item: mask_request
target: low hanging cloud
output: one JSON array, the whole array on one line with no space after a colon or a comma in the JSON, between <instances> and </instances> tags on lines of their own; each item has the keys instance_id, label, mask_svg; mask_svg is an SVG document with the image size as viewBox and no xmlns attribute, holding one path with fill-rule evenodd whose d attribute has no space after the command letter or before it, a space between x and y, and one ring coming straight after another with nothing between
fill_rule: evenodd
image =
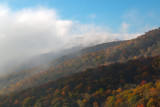
<instances>
[{"instance_id":1,"label":"low hanging cloud","mask_svg":"<svg viewBox=\"0 0 160 107\"><path fill-rule=\"evenodd\" d=\"M45 52L61 50L61 49L68 48L81 45L82 46L87 46L93 44L97 44L105 42L113 41L116 39L129 39L137 36L141 34L128 34L125 30L124 28L129 28L125 24L123 30L126 32L120 33L110 33L103 27L98 26L90 24L82 24L79 22L71 20L67 20L61 19L54 9L50 9L42 7L32 8L28 8L15 11L12 11L9 7L1 5L0 6L0 66L2 66L9 61L12 61L16 59L27 58L34 55L40 54Z\"/></svg>"}]
</instances>

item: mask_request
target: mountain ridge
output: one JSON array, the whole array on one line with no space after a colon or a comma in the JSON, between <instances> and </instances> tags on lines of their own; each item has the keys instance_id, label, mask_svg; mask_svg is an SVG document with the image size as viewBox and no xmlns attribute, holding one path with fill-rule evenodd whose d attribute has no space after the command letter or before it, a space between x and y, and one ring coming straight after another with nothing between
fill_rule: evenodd
<instances>
[{"instance_id":1,"label":"mountain ridge","mask_svg":"<svg viewBox=\"0 0 160 107\"><path fill-rule=\"evenodd\" d=\"M100 50L96 52L88 53L78 57L72 58L69 60L64 61L66 57L62 57L60 60L60 64L59 64L55 67L53 62L51 68L45 71L32 76L32 77L24 79L25 80L16 81L15 83L8 86L2 88L0 93L8 93L12 92L16 90L20 90L34 86L38 86L39 85L47 82L53 80L58 79L58 78L82 71L83 71L88 68L100 65L116 62L124 62L130 59L137 59L138 57L145 56L143 57L158 55L160 54L159 51L157 52L154 50L159 50L160 44L160 27L159 29L155 29L151 31L145 33L145 34L138 37L137 38L120 43L120 44L113 47L110 47L106 49ZM7 90L7 89L11 89L12 90ZM25 85L25 86L23 85L24 83Z\"/></svg>"}]
</instances>

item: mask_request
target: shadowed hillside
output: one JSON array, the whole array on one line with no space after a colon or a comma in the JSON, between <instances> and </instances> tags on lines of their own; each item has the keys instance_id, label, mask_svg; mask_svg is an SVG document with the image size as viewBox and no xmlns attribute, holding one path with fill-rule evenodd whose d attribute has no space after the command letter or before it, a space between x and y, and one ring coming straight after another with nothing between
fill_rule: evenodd
<instances>
[{"instance_id":1,"label":"shadowed hillside","mask_svg":"<svg viewBox=\"0 0 160 107\"><path fill-rule=\"evenodd\" d=\"M81 73L74 74L67 77L60 78L55 81L52 81L46 84L36 87L32 88L22 91L13 93L9 96L1 97L0 106L4 107L22 107L20 106L27 107L31 106L38 107L60 107L64 106L71 107L93 107L93 105L97 105L97 107L106 106L110 105L110 107L115 107L114 105L118 104L125 105L142 104L150 104L152 97L155 105L157 105L159 101L158 97L153 93L155 89L155 93L159 91L159 83L158 78L160 78L160 57L151 57L146 59L142 58L135 60L131 60L125 63L116 63L106 66L101 66L89 69ZM139 92L147 89L151 90L153 86L153 91L149 91L145 92L145 96L151 92L152 94L147 97L146 102L143 103L144 96ZM149 82L153 82L151 84L145 84ZM116 96L107 97L111 95L115 95ZM144 90L143 87L148 87ZM126 91L129 94L125 94ZM156 81L157 79L157 83L155 83ZM138 85L141 84L141 86Z\"/></svg>"}]
</instances>

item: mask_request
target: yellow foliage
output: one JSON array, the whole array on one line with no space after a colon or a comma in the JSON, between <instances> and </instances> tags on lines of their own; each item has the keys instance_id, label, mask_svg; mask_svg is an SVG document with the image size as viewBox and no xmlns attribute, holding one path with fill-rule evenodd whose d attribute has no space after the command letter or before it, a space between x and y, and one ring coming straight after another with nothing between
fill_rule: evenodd
<instances>
[{"instance_id":1,"label":"yellow foliage","mask_svg":"<svg viewBox=\"0 0 160 107\"><path fill-rule=\"evenodd\" d=\"M142 85L138 85L135 89L129 89L123 90L120 88L116 89L118 90L113 90L112 93L113 96L109 96L106 101L107 106L108 105L110 104L112 106L117 106L117 107L121 105L122 103L120 102L124 102L128 103L131 99L133 101L131 102L136 102L132 104L134 105L132 106L139 107L145 107L143 106L147 105L147 107L156 107L160 106L158 104L158 100L160 97L159 98L158 94L160 91L160 80L156 80L158 81L155 84L151 83L147 83ZM116 99L113 98L115 97ZM149 102L146 102L147 101Z\"/></svg>"},{"instance_id":2,"label":"yellow foliage","mask_svg":"<svg viewBox=\"0 0 160 107\"><path fill-rule=\"evenodd\" d=\"M83 102L87 102L87 99L83 99Z\"/></svg>"},{"instance_id":3,"label":"yellow foliage","mask_svg":"<svg viewBox=\"0 0 160 107\"><path fill-rule=\"evenodd\" d=\"M153 87L149 89L151 90L149 91L155 91L157 90Z\"/></svg>"}]
</instances>

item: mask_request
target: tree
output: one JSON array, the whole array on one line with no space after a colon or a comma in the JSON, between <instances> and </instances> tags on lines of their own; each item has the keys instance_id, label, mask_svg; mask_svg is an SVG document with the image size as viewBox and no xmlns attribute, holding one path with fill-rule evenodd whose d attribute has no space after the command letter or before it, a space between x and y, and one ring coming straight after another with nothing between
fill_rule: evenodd
<instances>
[{"instance_id":1,"label":"tree","mask_svg":"<svg viewBox=\"0 0 160 107\"><path fill-rule=\"evenodd\" d=\"M22 105L24 107L33 107L34 103L34 97L27 97L27 98L23 100Z\"/></svg>"},{"instance_id":2,"label":"tree","mask_svg":"<svg viewBox=\"0 0 160 107\"><path fill-rule=\"evenodd\" d=\"M138 95L133 95L133 97L132 95L130 99L131 103L135 104L136 103L137 103L140 98Z\"/></svg>"},{"instance_id":3,"label":"tree","mask_svg":"<svg viewBox=\"0 0 160 107\"><path fill-rule=\"evenodd\" d=\"M152 98L148 101L147 106L148 107L157 107L157 101L156 101Z\"/></svg>"},{"instance_id":4,"label":"tree","mask_svg":"<svg viewBox=\"0 0 160 107\"><path fill-rule=\"evenodd\" d=\"M42 107L43 105L43 99L38 99L34 105L34 107Z\"/></svg>"}]
</instances>

